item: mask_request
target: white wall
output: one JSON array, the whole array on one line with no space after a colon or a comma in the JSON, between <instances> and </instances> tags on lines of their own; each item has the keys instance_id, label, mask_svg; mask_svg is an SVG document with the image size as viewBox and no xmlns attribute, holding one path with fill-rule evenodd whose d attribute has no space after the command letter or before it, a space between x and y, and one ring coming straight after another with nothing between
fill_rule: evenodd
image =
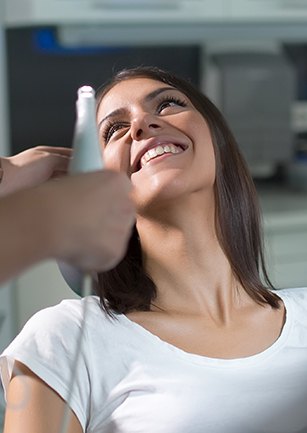
<instances>
[{"instance_id":1,"label":"white wall","mask_svg":"<svg viewBox=\"0 0 307 433\"><path fill-rule=\"evenodd\" d=\"M21 275L16 282L16 288L17 328L20 329L31 316L37 311L43 308L56 304L64 299L71 298L79 298L68 286L64 280L58 268L57 264L53 261L46 261L33 267Z\"/></svg>"}]
</instances>

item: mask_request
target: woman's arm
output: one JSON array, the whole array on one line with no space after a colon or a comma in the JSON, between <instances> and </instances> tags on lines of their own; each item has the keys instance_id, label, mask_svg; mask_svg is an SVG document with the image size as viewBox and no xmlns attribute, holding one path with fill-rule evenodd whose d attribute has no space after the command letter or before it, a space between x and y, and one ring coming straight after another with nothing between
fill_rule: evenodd
<instances>
[{"instance_id":1,"label":"woman's arm","mask_svg":"<svg viewBox=\"0 0 307 433\"><path fill-rule=\"evenodd\" d=\"M63 419L63 415L66 409L66 404L61 397L22 363L15 362L14 373L8 388L7 397L7 407L5 415L4 429L3 433L60 433ZM69 421L65 433L82 433L83 430L79 421L74 413L69 408Z\"/></svg>"}]
</instances>

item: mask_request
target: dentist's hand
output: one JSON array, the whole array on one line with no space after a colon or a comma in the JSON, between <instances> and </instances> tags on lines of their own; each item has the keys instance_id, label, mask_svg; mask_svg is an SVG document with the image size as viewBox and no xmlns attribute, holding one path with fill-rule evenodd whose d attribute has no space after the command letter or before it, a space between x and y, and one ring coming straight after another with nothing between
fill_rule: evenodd
<instances>
[{"instance_id":1,"label":"dentist's hand","mask_svg":"<svg viewBox=\"0 0 307 433\"><path fill-rule=\"evenodd\" d=\"M115 266L124 257L135 219L135 211L133 203L130 197L131 191L131 184L125 174L105 170L99 172L69 176L60 179L52 180L33 188L28 188L0 199L0 237L1 241L0 256L0 283L16 276L32 265L46 259L55 259L69 263L84 271L93 271L97 272L107 270Z\"/></svg>"},{"instance_id":2,"label":"dentist's hand","mask_svg":"<svg viewBox=\"0 0 307 433\"><path fill-rule=\"evenodd\" d=\"M41 187L46 215L44 224L48 228L47 243L50 247L49 256L66 261L84 270L91 271L103 271L114 267L124 256L135 220L135 207L130 197L132 186L126 175L105 170L101 172L70 176L64 179L49 182Z\"/></svg>"},{"instance_id":3,"label":"dentist's hand","mask_svg":"<svg viewBox=\"0 0 307 433\"><path fill-rule=\"evenodd\" d=\"M36 186L53 177L59 177L66 174L72 153L71 148L44 146L38 146L19 153L10 157L1 157L1 163L3 172L3 176L0 185L0 197L7 195L25 188Z\"/></svg>"}]
</instances>

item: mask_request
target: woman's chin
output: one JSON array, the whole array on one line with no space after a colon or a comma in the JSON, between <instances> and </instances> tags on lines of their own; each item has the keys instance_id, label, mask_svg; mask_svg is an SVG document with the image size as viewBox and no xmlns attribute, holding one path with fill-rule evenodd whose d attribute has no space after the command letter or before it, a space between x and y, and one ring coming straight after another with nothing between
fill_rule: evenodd
<instances>
[{"instance_id":1,"label":"woman's chin","mask_svg":"<svg viewBox=\"0 0 307 433\"><path fill-rule=\"evenodd\" d=\"M188 192L186 186L179 180L174 180L173 182L163 183L157 182L153 182L144 184L142 188L135 187L134 192L134 201L136 205L137 212L142 214L146 213L147 214L158 209L166 209L169 207L171 210L174 206L174 204L179 204L183 199L184 201L184 197Z\"/></svg>"}]
</instances>

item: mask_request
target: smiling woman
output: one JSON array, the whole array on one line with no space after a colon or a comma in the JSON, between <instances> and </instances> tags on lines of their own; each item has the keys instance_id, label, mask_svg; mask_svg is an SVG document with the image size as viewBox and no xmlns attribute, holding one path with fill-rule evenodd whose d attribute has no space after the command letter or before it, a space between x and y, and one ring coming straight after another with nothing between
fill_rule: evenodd
<instances>
[{"instance_id":1,"label":"smiling woman","mask_svg":"<svg viewBox=\"0 0 307 433\"><path fill-rule=\"evenodd\" d=\"M121 72L110 82L97 92L97 113L107 165L111 168L126 171L134 185L136 199L143 193L148 195L152 206L153 190L160 186L160 193L157 197L158 207L161 211L163 195L167 198L165 205L171 212L190 205L191 197L197 196L195 205L201 212L200 229L208 219L232 267L232 271L242 286L256 302L267 302L275 308L278 304L277 297L260 281L260 268L267 286L272 288L265 267L261 236L259 208L255 188L244 161L222 115L206 96L197 91L191 84L156 68L138 68ZM125 260L115 269L100 276L101 301L107 309L107 304L115 311L125 313L134 309L149 310L156 295L155 285L150 277L144 273L139 238L141 229L139 220L138 231L134 231ZM160 145L171 146L175 150L166 161ZM143 156L148 158L149 154L156 155L145 164L141 164ZM105 133L111 129L111 136L105 141ZM174 182L181 200L171 187ZM104 121L111 118L113 122L103 126ZM201 236L205 237L206 226ZM178 153L179 158L171 158Z\"/></svg>"},{"instance_id":2,"label":"smiling woman","mask_svg":"<svg viewBox=\"0 0 307 433\"><path fill-rule=\"evenodd\" d=\"M84 346L71 395L69 432L106 433L205 433L295 433L307 431L307 288L274 291L265 268L258 200L252 180L234 139L222 115L208 99L186 81L158 69L141 67L121 72L97 92L97 120L106 167L128 174L133 187L133 197L137 211L136 223L125 257L113 270L98 275L97 296L88 297L88 312L84 332ZM68 385L75 346L82 322L83 300L65 301L34 316L2 356L2 373L8 399L5 433L20 431L24 433L55 433L68 395ZM24 390L30 391L25 401Z\"/></svg>"}]
</instances>

